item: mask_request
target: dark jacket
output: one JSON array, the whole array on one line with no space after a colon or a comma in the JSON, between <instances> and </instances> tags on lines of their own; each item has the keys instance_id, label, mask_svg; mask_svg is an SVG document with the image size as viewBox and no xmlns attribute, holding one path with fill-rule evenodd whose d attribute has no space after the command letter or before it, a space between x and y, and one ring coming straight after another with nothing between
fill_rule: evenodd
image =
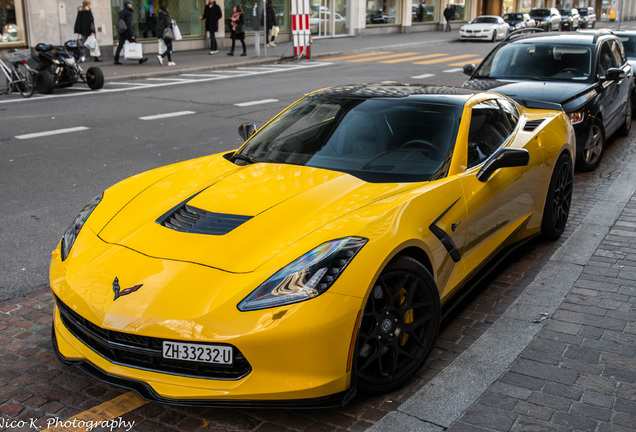
<instances>
[{"instance_id":1,"label":"dark jacket","mask_svg":"<svg viewBox=\"0 0 636 432\"><path fill-rule=\"evenodd\" d=\"M245 38L245 33L236 33L236 29L234 27L231 32L231 38L237 40L244 40ZM238 16L237 28L242 25L244 27L245 23L244 14L242 13Z\"/></svg>"},{"instance_id":2,"label":"dark jacket","mask_svg":"<svg viewBox=\"0 0 636 432\"><path fill-rule=\"evenodd\" d=\"M86 9L83 7L78 8L78 12L74 26L74 33L80 34L86 38L91 34L95 33L94 20L92 13L90 9Z\"/></svg>"},{"instance_id":3,"label":"dark jacket","mask_svg":"<svg viewBox=\"0 0 636 432\"><path fill-rule=\"evenodd\" d=\"M222 12L220 7L215 2L211 7L208 3L205 7L201 18L206 20L205 31L218 32L218 20L222 18Z\"/></svg>"},{"instance_id":4,"label":"dark jacket","mask_svg":"<svg viewBox=\"0 0 636 432\"><path fill-rule=\"evenodd\" d=\"M276 11L273 5L274 4L268 3L266 7L266 28L270 29L271 28L277 25L276 16Z\"/></svg>"},{"instance_id":5,"label":"dark jacket","mask_svg":"<svg viewBox=\"0 0 636 432\"><path fill-rule=\"evenodd\" d=\"M455 16L455 12L454 9L453 9L449 7L449 8L444 9L443 15L447 21L454 20Z\"/></svg>"},{"instance_id":6,"label":"dark jacket","mask_svg":"<svg viewBox=\"0 0 636 432\"><path fill-rule=\"evenodd\" d=\"M118 18L123 19L127 26L127 30L124 32L119 34L119 38L121 39L123 38L130 41L135 37L134 31L133 18L133 12L129 7L125 6L119 13Z\"/></svg>"},{"instance_id":7,"label":"dark jacket","mask_svg":"<svg viewBox=\"0 0 636 432\"><path fill-rule=\"evenodd\" d=\"M157 38L163 38L163 35L165 28L172 28L172 20L170 16L166 13L160 9L157 13L156 32Z\"/></svg>"}]
</instances>

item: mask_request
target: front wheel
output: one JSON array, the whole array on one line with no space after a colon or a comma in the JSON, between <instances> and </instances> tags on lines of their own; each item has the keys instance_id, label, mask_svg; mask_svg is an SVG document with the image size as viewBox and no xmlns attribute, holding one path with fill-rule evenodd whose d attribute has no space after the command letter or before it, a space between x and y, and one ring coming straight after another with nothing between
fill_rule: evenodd
<instances>
[{"instance_id":1,"label":"front wheel","mask_svg":"<svg viewBox=\"0 0 636 432\"><path fill-rule=\"evenodd\" d=\"M423 365L430 354L439 331L441 315L441 309L438 292L432 277L426 268L413 258L402 256L391 261L379 276L370 294L365 307L358 331L356 347L356 386L361 393L368 394L384 393L399 388L411 379Z\"/></svg>"},{"instance_id":2,"label":"front wheel","mask_svg":"<svg viewBox=\"0 0 636 432\"><path fill-rule=\"evenodd\" d=\"M92 67L87 70L86 77L86 81L89 87L93 90L101 89L104 84L104 76L102 70L98 67Z\"/></svg>"},{"instance_id":3,"label":"front wheel","mask_svg":"<svg viewBox=\"0 0 636 432\"><path fill-rule=\"evenodd\" d=\"M545 238L551 240L555 240L559 238L564 231L569 215L571 204L573 185L572 163L570 157L566 154L562 154L555 165L547 193L542 222L542 233Z\"/></svg>"},{"instance_id":4,"label":"front wheel","mask_svg":"<svg viewBox=\"0 0 636 432\"><path fill-rule=\"evenodd\" d=\"M583 151L578 154L577 167L580 171L593 171L599 164L603 156L605 138L601 122L597 118L592 125L589 132L588 137L584 145Z\"/></svg>"}]
</instances>

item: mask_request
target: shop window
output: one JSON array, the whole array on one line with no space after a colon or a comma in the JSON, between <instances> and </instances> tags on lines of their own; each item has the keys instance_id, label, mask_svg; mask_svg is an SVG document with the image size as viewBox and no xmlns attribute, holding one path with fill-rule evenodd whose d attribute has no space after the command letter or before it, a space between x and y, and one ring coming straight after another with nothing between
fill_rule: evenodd
<instances>
[{"instance_id":1,"label":"shop window","mask_svg":"<svg viewBox=\"0 0 636 432\"><path fill-rule=\"evenodd\" d=\"M437 18L440 3L439 0L414 0L412 4L412 22L415 23L434 22L438 22Z\"/></svg>"},{"instance_id":2,"label":"shop window","mask_svg":"<svg viewBox=\"0 0 636 432\"><path fill-rule=\"evenodd\" d=\"M455 16L454 21L462 21L467 20L466 12L468 9L466 0L450 0L451 7L455 12Z\"/></svg>"},{"instance_id":3,"label":"shop window","mask_svg":"<svg viewBox=\"0 0 636 432\"><path fill-rule=\"evenodd\" d=\"M223 15L223 21L225 24L225 32L228 37L231 33L231 18L233 14L233 7L236 5L241 5L243 9L246 31L253 31L254 7L258 7L259 21L259 26L261 31L265 30L263 19L263 10L264 4L263 0L255 0L251 2L246 2L239 0L225 0ZM281 31L290 29L290 25L289 21L290 17L290 2L287 0L274 0L273 5L276 12L276 21L277 25Z\"/></svg>"},{"instance_id":4,"label":"shop window","mask_svg":"<svg viewBox=\"0 0 636 432\"><path fill-rule=\"evenodd\" d=\"M21 0L0 0L0 47L8 47L25 45L26 41L26 32L23 9L23 5Z\"/></svg>"},{"instance_id":5,"label":"shop window","mask_svg":"<svg viewBox=\"0 0 636 432\"><path fill-rule=\"evenodd\" d=\"M367 10L366 23L371 25L392 24L400 24L400 7L402 3L401 0L367 0Z\"/></svg>"},{"instance_id":6,"label":"shop window","mask_svg":"<svg viewBox=\"0 0 636 432\"><path fill-rule=\"evenodd\" d=\"M135 34L137 39L156 39L156 13L160 6L167 6L170 15L177 23L182 36L204 36L204 22L200 20L200 16L203 11L205 3L201 2L199 9L193 9L191 0L133 0L133 19ZM119 13L123 7L123 0L111 0L111 12L112 18L114 39L118 39L118 33L116 27Z\"/></svg>"}]
</instances>

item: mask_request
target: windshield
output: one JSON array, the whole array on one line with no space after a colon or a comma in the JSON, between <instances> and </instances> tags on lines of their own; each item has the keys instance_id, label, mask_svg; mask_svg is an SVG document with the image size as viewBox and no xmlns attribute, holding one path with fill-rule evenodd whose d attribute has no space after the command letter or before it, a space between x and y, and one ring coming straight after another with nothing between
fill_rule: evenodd
<instances>
[{"instance_id":1,"label":"windshield","mask_svg":"<svg viewBox=\"0 0 636 432\"><path fill-rule=\"evenodd\" d=\"M624 35L618 35L622 43L627 57L630 58L636 58L636 35L632 36Z\"/></svg>"},{"instance_id":2,"label":"windshield","mask_svg":"<svg viewBox=\"0 0 636 432\"><path fill-rule=\"evenodd\" d=\"M592 53L590 47L578 45L558 45L543 43L513 43L497 47L493 52L480 66L476 72L477 76L483 78L508 79L529 79L543 81L588 81L591 77L591 63Z\"/></svg>"},{"instance_id":3,"label":"windshield","mask_svg":"<svg viewBox=\"0 0 636 432\"><path fill-rule=\"evenodd\" d=\"M530 13L531 16L542 17L546 17L550 15L550 11L547 9L535 9L537 10L532 10Z\"/></svg>"},{"instance_id":4,"label":"windshield","mask_svg":"<svg viewBox=\"0 0 636 432\"><path fill-rule=\"evenodd\" d=\"M349 173L368 182L403 182L431 180L445 176L453 149L462 110L461 106L425 103L398 98L370 99L338 98L323 98L310 96L291 106L250 139L233 157L233 161L238 164L265 162L301 165Z\"/></svg>"},{"instance_id":5,"label":"windshield","mask_svg":"<svg viewBox=\"0 0 636 432\"><path fill-rule=\"evenodd\" d=\"M497 18L489 17L478 17L472 22L475 23L480 23L497 24L498 22Z\"/></svg>"},{"instance_id":6,"label":"windshield","mask_svg":"<svg viewBox=\"0 0 636 432\"><path fill-rule=\"evenodd\" d=\"M521 14L505 14L502 18L506 21L523 21L523 15Z\"/></svg>"}]
</instances>

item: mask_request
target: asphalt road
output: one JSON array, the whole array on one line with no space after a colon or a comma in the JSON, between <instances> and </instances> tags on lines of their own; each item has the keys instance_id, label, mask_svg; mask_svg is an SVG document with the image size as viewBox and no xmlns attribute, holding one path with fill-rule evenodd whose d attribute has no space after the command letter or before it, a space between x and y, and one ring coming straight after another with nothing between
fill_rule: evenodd
<instances>
[{"instance_id":1,"label":"asphalt road","mask_svg":"<svg viewBox=\"0 0 636 432\"><path fill-rule=\"evenodd\" d=\"M140 172L160 166L238 147L242 142L237 133L238 125L245 122L263 124L281 110L307 92L327 86L360 82L397 81L460 85L465 77L455 63L478 61L492 48L492 44L451 41L433 45L415 41L401 46L379 48L377 54L354 57L342 56L317 60L307 68L283 67L278 71L240 68L224 71L222 80L201 74L194 77L194 82L178 81L174 76L121 83L107 83L103 90L92 93L82 86L56 90L52 96L35 95L30 99L22 99L18 94L0 97L0 257L0 301L47 287L49 255L67 227L85 203L118 181ZM449 61L438 61L445 55Z\"/></svg>"}]
</instances>

